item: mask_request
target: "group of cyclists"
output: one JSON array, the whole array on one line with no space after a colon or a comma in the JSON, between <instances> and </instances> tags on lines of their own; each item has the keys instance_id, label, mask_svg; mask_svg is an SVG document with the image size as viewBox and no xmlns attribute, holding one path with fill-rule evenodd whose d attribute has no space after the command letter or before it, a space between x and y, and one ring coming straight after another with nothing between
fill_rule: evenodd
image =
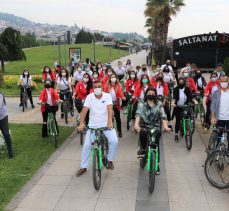
<instances>
[{"instance_id":1,"label":"group of cyclists","mask_svg":"<svg viewBox=\"0 0 229 211\"><path fill-rule=\"evenodd\" d=\"M112 121L116 123L116 127L119 137L122 137L122 131L121 110L125 115L125 108L132 99L133 101L133 107L132 118L135 131L139 133L140 148L138 152L139 155L144 154L146 150L146 132L141 125L147 124L152 127L164 128L167 132L173 130L171 122L175 116L175 142L179 139L178 134L183 113L184 106L190 103L196 104L198 103L193 94L194 93L202 97L206 96L206 111L204 127L209 129L211 124L210 119L210 112L211 98L216 90L220 90L221 86L219 78L225 74L222 63L218 65L216 71L211 73L209 82L207 82L199 68L194 64L187 63L186 67L182 68L179 72L171 65L169 59L164 65L155 67L151 70L145 65L133 67L129 58L125 64L118 60L117 67L112 68L110 64L104 64L100 62L94 64L87 60L85 64L81 61L77 64L69 71L63 66L56 65L53 70L48 66L43 67L42 77L44 84L44 88L41 92L39 102L43 103L41 109L43 118L42 137L47 137L47 112L44 103L56 109L51 109L55 117L57 109L56 102L68 98L71 106L76 108L79 114L82 113L82 116L78 118L79 124L79 131L82 131L84 126L97 126L92 124L97 121L94 119L96 116L98 121L103 120L102 115L108 115L106 121L110 120L112 114ZM32 106L34 109L31 90L31 83L32 79L27 68L24 70L20 79L20 84L28 86L28 94ZM86 171L89 148L88 142L86 141L83 148L82 159L82 165L77 173L78 177ZM111 169L113 169L113 158L115 153L117 140L113 137L113 147L110 148L112 152L110 163ZM92 103L99 103L103 98L104 92L109 94L103 102L106 106L103 108ZM109 122L105 122L111 129L114 125ZM65 117L61 106L61 118ZM160 133L156 139L159 143ZM107 110L105 111L99 111L100 108ZM108 138L112 136L109 133ZM159 168L158 174L161 172Z\"/></svg>"}]
</instances>

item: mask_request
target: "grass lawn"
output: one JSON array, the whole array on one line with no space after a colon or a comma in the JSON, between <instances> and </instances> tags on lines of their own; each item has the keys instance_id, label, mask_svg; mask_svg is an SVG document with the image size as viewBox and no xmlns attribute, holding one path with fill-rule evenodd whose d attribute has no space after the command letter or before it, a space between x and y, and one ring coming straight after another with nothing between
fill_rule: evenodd
<instances>
[{"instance_id":1,"label":"grass lawn","mask_svg":"<svg viewBox=\"0 0 229 211\"><path fill-rule=\"evenodd\" d=\"M7 204L13 197L22 187L44 163L50 156L55 150L54 146L50 143L48 138L43 140L41 137L41 125L37 124L10 124L10 128L12 133L13 143L15 158L11 160L7 159L6 153L2 148L0 158L0 211L2 211ZM74 128L72 127L66 127L62 126L64 127L60 127L60 135L58 138L59 143L61 143L70 135Z\"/></svg>"},{"instance_id":2,"label":"grass lawn","mask_svg":"<svg viewBox=\"0 0 229 211\"><path fill-rule=\"evenodd\" d=\"M35 48L25 49L24 51L26 55L27 59L26 61L17 61L6 64L6 70L5 74L21 74L22 70L26 67L30 70L30 74L40 74L43 67L43 66L48 65L52 68L54 64L55 61L58 61L58 46L45 46L41 47L37 47ZM85 58L89 58L93 59L94 58L93 49L93 44L77 44L73 45L66 45L66 62L68 65L69 61L69 47L81 47L81 56L83 61L85 61ZM96 47L96 60L99 61L106 63L109 61L110 49L111 48L100 46L102 45L95 45ZM112 60L114 60L127 55L128 53L129 52L121 50L115 49L111 49ZM62 65L66 64L65 63L64 52L64 45L62 45L61 48L61 55Z\"/></svg>"}]
</instances>

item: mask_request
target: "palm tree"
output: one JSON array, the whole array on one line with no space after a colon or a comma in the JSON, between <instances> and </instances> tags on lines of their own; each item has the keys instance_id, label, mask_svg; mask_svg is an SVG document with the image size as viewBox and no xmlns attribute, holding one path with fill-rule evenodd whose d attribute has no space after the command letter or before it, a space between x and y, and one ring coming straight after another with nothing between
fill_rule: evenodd
<instances>
[{"instance_id":1,"label":"palm tree","mask_svg":"<svg viewBox=\"0 0 229 211\"><path fill-rule=\"evenodd\" d=\"M0 69L0 86L2 86L4 82L3 76L5 67L4 64L5 61L10 61L26 59L26 58L21 46L21 39L20 32L10 27L9 27L5 29L0 36L0 60L1 64Z\"/></svg>"},{"instance_id":2,"label":"palm tree","mask_svg":"<svg viewBox=\"0 0 229 211\"><path fill-rule=\"evenodd\" d=\"M165 49L167 42L169 24L171 21L171 17L174 16L180 11L181 7L185 5L183 0L147 0L145 12L145 16L147 17L146 25L145 26L149 29L146 31L150 32L150 36L149 36L154 45L156 49L162 48L163 50L162 56L161 60L165 60ZM149 20L149 18L151 21L151 26Z\"/></svg>"}]
</instances>

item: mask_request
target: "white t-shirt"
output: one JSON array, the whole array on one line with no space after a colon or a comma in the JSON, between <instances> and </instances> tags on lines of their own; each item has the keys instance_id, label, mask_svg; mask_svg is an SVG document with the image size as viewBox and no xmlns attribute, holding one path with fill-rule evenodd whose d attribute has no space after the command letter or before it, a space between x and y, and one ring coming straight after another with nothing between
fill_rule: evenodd
<instances>
[{"instance_id":1,"label":"white t-shirt","mask_svg":"<svg viewBox=\"0 0 229 211\"><path fill-rule=\"evenodd\" d=\"M115 72L117 75L124 75L125 73L125 68L123 67L116 67Z\"/></svg>"},{"instance_id":2,"label":"white t-shirt","mask_svg":"<svg viewBox=\"0 0 229 211\"><path fill-rule=\"evenodd\" d=\"M219 120L229 120L229 91L224 92L223 90L221 93L221 94L219 106Z\"/></svg>"},{"instance_id":3,"label":"white t-shirt","mask_svg":"<svg viewBox=\"0 0 229 211\"><path fill-rule=\"evenodd\" d=\"M102 92L102 97L99 99L96 98L94 93L89 94L86 98L84 105L84 106L89 108L90 110L89 118L89 122L88 126L92 128L94 128L107 127L108 123L108 111L107 107L108 105L112 105L112 99L110 94Z\"/></svg>"},{"instance_id":4,"label":"white t-shirt","mask_svg":"<svg viewBox=\"0 0 229 211\"><path fill-rule=\"evenodd\" d=\"M143 88L142 90L139 98L142 100L144 100L145 93L146 89L147 91L148 85L144 87Z\"/></svg>"},{"instance_id":5,"label":"white t-shirt","mask_svg":"<svg viewBox=\"0 0 229 211\"><path fill-rule=\"evenodd\" d=\"M22 82L22 86L25 86L26 85L27 87L31 87L31 81L32 79L30 75L29 78L26 76L25 75L24 79L22 74L20 77L20 79Z\"/></svg>"},{"instance_id":6,"label":"white t-shirt","mask_svg":"<svg viewBox=\"0 0 229 211\"><path fill-rule=\"evenodd\" d=\"M212 97L214 93L217 89L218 91L218 86L216 85L215 84L212 88L212 95L211 93Z\"/></svg>"},{"instance_id":7,"label":"white t-shirt","mask_svg":"<svg viewBox=\"0 0 229 211\"><path fill-rule=\"evenodd\" d=\"M184 92L185 88L181 89L179 89L179 101L177 103L178 106L184 106L185 103L187 99L187 97Z\"/></svg>"},{"instance_id":8,"label":"white t-shirt","mask_svg":"<svg viewBox=\"0 0 229 211\"><path fill-rule=\"evenodd\" d=\"M61 85L60 86L60 90L67 90L69 87L69 83L71 83L71 78L69 77L67 81L67 79L62 77L63 78L58 77L57 82L57 84Z\"/></svg>"},{"instance_id":9,"label":"white t-shirt","mask_svg":"<svg viewBox=\"0 0 229 211\"><path fill-rule=\"evenodd\" d=\"M163 85L162 84L158 84L157 87L157 95L159 95L163 96L164 94L163 90L164 91L163 89Z\"/></svg>"},{"instance_id":10,"label":"white t-shirt","mask_svg":"<svg viewBox=\"0 0 229 211\"><path fill-rule=\"evenodd\" d=\"M48 104L52 106L53 105L52 101L51 94L50 90L46 89L47 93L47 104Z\"/></svg>"},{"instance_id":11,"label":"white t-shirt","mask_svg":"<svg viewBox=\"0 0 229 211\"><path fill-rule=\"evenodd\" d=\"M114 88L112 87L110 91L110 94L112 98L112 101L115 102L116 100L116 94Z\"/></svg>"},{"instance_id":12,"label":"white t-shirt","mask_svg":"<svg viewBox=\"0 0 229 211\"><path fill-rule=\"evenodd\" d=\"M200 78L198 78L197 82L197 86L201 88L203 88L203 84L201 76Z\"/></svg>"},{"instance_id":13,"label":"white t-shirt","mask_svg":"<svg viewBox=\"0 0 229 211\"><path fill-rule=\"evenodd\" d=\"M164 81L167 82L173 82L173 76L171 72L167 73L164 73Z\"/></svg>"},{"instance_id":14,"label":"white t-shirt","mask_svg":"<svg viewBox=\"0 0 229 211\"><path fill-rule=\"evenodd\" d=\"M84 73L86 73L84 71L78 72L79 71L75 71L73 75L74 81L82 81Z\"/></svg>"}]
</instances>

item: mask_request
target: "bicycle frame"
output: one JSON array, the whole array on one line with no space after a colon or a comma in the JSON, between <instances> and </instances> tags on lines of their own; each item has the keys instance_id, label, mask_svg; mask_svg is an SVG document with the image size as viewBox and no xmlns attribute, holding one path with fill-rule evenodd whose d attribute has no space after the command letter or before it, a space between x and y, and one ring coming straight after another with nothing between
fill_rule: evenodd
<instances>
[{"instance_id":1,"label":"bicycle frame","mask_svg":"<svg viewBox=\"0 0 229 211\"><path fill-rule=\"evenodd\" d=\"M55 123L54 116L52 112L49 112L48 115L47 125L48 127L48 132L49 130L52 136L55 135L57 135L57 132L56 125L53 129L52 125L52 121L54 121L54 125Z\"/></svg>"},{"instance_id":2,"label":"bicycle frame","mask_svg":"<svg viewBox=\"0 0 229 211\"><path fill-rule=\"evenodd\" d=\"M185 137L187 134L187 123L191 129L191 118L189 115L188 118L185 116L187 114L185 114L190 107L190 105L187 106L185 106L184 114L183 118L182 119L182 123L184 135Z\"/></svg>"},{"instance_id":3,"label":"bicycle frame","mask_svg":"<svg viewBox=\"0 0 229 211\"><path fill-rule=\"evenodd\" d=\"M150 171L151 159L151 152L155 152L156 156L156 161L155 164L156 162L155 170L158 171L158 165L159 167L158 163L159 155L158 151L158 147L156 147L156 149L151 148L151 146L149 146L147 158L148 160L147 168L148 172Z\"/></svg>"}]
</instances>

